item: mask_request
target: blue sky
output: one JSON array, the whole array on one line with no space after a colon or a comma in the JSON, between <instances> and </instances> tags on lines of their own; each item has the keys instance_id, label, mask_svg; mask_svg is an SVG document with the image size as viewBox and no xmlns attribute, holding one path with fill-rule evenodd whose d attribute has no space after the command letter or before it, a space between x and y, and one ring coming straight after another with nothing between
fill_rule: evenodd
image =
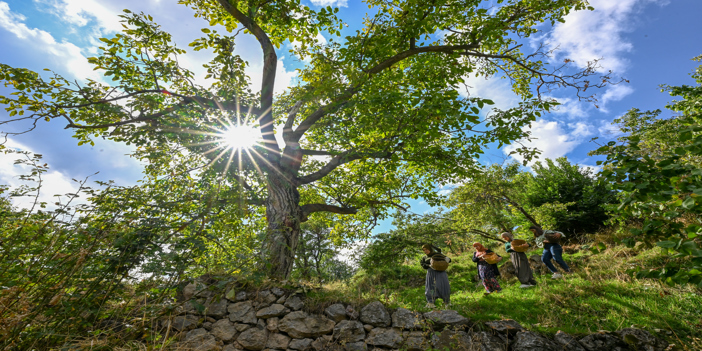
<instances>
[{"instance_id":1,"label":"blue sky","mask_svg":"<svg viewBox=\"0 0 702 351\"><path fill-rule=\"evenodd\" d=\"M631 108L650 109L662 108L671 98L660 92L659 84L692 84L689 74L696 65L690 58L702 54L702 22L698 21L702 13L702 0L591 0L595 10L573 13L566 18L566 22L539 33L551 47L558 47L557 59L571 58L580 66L590 59L602 58L603 70L613 69L615 75L628 79L630 83L609 87L599 92L599 109L591 104L578 102L566 93L553 93L563 104L558 110L533 124L531 130L536 139L530 144L543 150L542 157L553 158L563 156L584 166L594 166L596 160L586 156L596 145L588 142L591 138L611 139L617 134L609 122ZM99 72L93 71L84 58L95 55L99 36L112 36L120 28L117 15L125 8L147 13L172 34L179 47L187 49L187 44L200 35L200 28L207 26L201 19L196 19L188 8L174 4L174 0L0 0L0 62L37 71L48 67L67 77L80 80L86 78L100 79ZM52 170L45 178L44 200L57 193L67 193L76 189L70 178L81 179L96 172L101 172L92 179L113 180L122 185L134 184L141 176L139 163L125 155L130 151L130 147L106 141L98 141L94 147L79 146L62 124L57 122L41 123L35 131L11 138L9 145L42 154ZM499 107L508 107L518 102L504 79L469 79L470 94L493 99ZM350 25L345 31L356 29L368 7L359 1L327 0L303 0L312 7L327 6L340 6L339 16ZM238 53L250 63L249 71L255 86L260 84L260 47L252 37L241 37L237 44ZM290 47L282 47L276 91L280 92L295 81L296 59L284 55ZM0 155L0 184L19 185L17 177L23 170L8 157ZM186 55L184 63L198 74L205 74L199 64L209 55L204 52L191 52ZM504 150L491 149L486 152L483 163L501 162L509 151L509 147ZM414 201L412 211L423 212L428 208L419 201ZM7 113L1 110L0 120L8 119ZM377 230L388 229L387 222ZM0 87L3 95L10 92Z\"/></svg>"}]
</instances>

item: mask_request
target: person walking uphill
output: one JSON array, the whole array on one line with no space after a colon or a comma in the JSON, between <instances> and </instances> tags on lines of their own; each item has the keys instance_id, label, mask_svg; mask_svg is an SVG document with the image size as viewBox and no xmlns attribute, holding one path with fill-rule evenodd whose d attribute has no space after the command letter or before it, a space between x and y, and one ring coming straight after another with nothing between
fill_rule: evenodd
<instances>
[{"instance_id":1,"label":"person walking uphill","mask_svg":"<svg viewBox=\"0 0 702 351\"><path fill-rule=\"evenodd\" d=\"M513 243L514 238L512 233L505 232L500 235L506 241L505 246L506 252L510 254L511 260L517 273L518 280L522 283L520 288L527 288L535 286L536 284L531 267L530 267L528 258L525 252L519 252L514 250ZM527 242L519 246L519 248L525 248L529 246Z\"/></svg>"},{"instance_id":2,"label":"person walking uphill","mask_svg":"<svg viewBox=\"0 0 702 351\"><path fill-rule=\"evenodd\" d=\"M553 258L567 274L571 273L570 269L562 257L563 249L559 242L566 236L561 232L549 230L544 231L540 227L533 225L529 229L534 235L538 246L543 245L544 250L542 256L542 261L553 274L552 279L562 278L562 275L558 271L551 261Z\"/></svg>"},{"instance_id":3,"label":"person walking uphill","mask_svg":"<svg viewBox=\"0 0 702 351\"><path fill-rule=\"evenodd\" d=\"M472 260L477 263L479 276L486 290L485 296L492 293L499 292L502 290L496 278L500 276L500 273L496 264L495 263L491 264L485 260L485 256L494 252L486 248L480 243L477 242L472 245L477 250L473 255ZM496 257L502 258L499 255Z\"/></svg>"},{"instance_id":4,"label":"person walking uphill","mask_svg":"<svg viewBox=\"0 0 702 351\"><path fill-rule=\"evenodd\" d=\"M450 258L443 256L439 249L430 244L426 244L421 247L426 256L421 259L420 263L423 269L427 270L425 284L425 295L428 308L435 308L435 301L440 297L444 302L445 306L450 306L450 286L446 272L434 270L431 266L431 260L433 256L440 255L450 262Z\"/></svg>"}]
</instances>

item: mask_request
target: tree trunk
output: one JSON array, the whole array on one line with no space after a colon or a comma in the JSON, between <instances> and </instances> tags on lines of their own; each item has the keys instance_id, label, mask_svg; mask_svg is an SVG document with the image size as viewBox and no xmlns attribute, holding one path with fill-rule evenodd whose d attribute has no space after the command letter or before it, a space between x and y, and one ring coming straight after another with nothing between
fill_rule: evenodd
<instances>
[{"instance_id":1,"label":"tree trunk","mask_svg":"<svg viewBox=\"0 0 702 351\"><path fill-rule=\"evenodd\" d=\"M263 243L262 255L270 277L281 279L287 279L292 271L295 253L298 245L300 234L300 226L303 215L301 207L299 206L300 196L297 188L282 176L278 174L270 174L268 178L268 201L266 205L266 213L268 225L266 238Z\"/></svg>"}]
</instances>

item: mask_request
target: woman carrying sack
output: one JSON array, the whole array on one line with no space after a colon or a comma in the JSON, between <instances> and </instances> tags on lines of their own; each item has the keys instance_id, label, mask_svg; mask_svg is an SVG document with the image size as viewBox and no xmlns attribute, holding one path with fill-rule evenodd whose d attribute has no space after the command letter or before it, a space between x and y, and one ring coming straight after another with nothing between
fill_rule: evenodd
<instances>
[{"instance_id":1,"label":"woman carrying sack","mask_svg":"<svg viewBox=\"0 0 702 351\"><path fill-rule=\"evenodd\" d=\"M518 279L522 283L519 288L527 288L535 286L536 284L531 267L530 267L528 258L525 253L526 250L530 245L523 240L515 241L512 233L505 232L500 235L506 241L505 246L506 252L510 254L511 260L516 270Z\"/></svg>"},{"instance_id":2,"label":"woman carrying sack","mask_svg":"<svg viewBox=\"0 0 702 351\"><path fill-rule=\"evenodd\" d=\"M543 230L539 226L533 225L528 229L534 234L535 240L538 246L543 246L542 261L553 274L551 279L558 279L563 277L558 271L551 261L553 259L559 264L566 274L571 274L571 271L569 267L562 257L563 249L559 242L564 239L565 235L562 232L550 230Z\"/></svg>"},{"instance_id":3,"label":"woman carrying sack","mask_svg":"<svg viewBox=\"0 0 702 351\"><path fill-rule=\"evenodd\" d=\"M479 276L486 290L485 294L486 296L492 293L501 292L501 288L496 278L501 276L496 263L500 261L503 258L482 245L481 243L475 242L472 246L477 250L473 255L472 260L477 263Z\"/></svg>"},{"instance_id":4,"label":"woman carrying sack","mask_svg":"<svg viewBox=\"0 0 702 351\"><path fill-rule=\"evenodd\" d=\"M423 244L422 249L426 256L421 259L420 263L423 269L427 270L425 284L425 295L427 302L426 308L436 308L435 303L436 299L441 298L444 302L444 304L447 308L450 304L450 287L447 274L445 271L438 271L432 268L432 256L440 256L446 259L446 262L450 262L450 258L444 256L439 249L430 244Z\"/></svg>"}]
</instances>

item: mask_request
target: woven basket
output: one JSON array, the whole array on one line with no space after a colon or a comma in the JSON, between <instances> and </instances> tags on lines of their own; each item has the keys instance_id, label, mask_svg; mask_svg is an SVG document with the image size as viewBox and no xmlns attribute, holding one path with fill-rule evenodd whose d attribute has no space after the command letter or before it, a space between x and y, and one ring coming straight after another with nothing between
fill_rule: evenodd
<instances>
[{"instance_id":1,"label":"woven basket","mask_svg":"<svg viewBox=\"0 0 702 351\"><path fill-rule=\"evenodd\" d=\"M511 242L513 250L519 252L526 252L528 249L528 247L516 247L520 245L526 244L526 241L521 239L516 239Z\"/></svg>"},{"instance_id":2,"label":"woven basket","mask_svg":"<svg viewBox=\"0 0 702 351\"><path fill-rule=\"evenodd\" d=\"M501 258L496 254L493 252L494 253L489 253L482 257L488 264L495 264L499 262Z\"/></svg>"}]
</instances>

